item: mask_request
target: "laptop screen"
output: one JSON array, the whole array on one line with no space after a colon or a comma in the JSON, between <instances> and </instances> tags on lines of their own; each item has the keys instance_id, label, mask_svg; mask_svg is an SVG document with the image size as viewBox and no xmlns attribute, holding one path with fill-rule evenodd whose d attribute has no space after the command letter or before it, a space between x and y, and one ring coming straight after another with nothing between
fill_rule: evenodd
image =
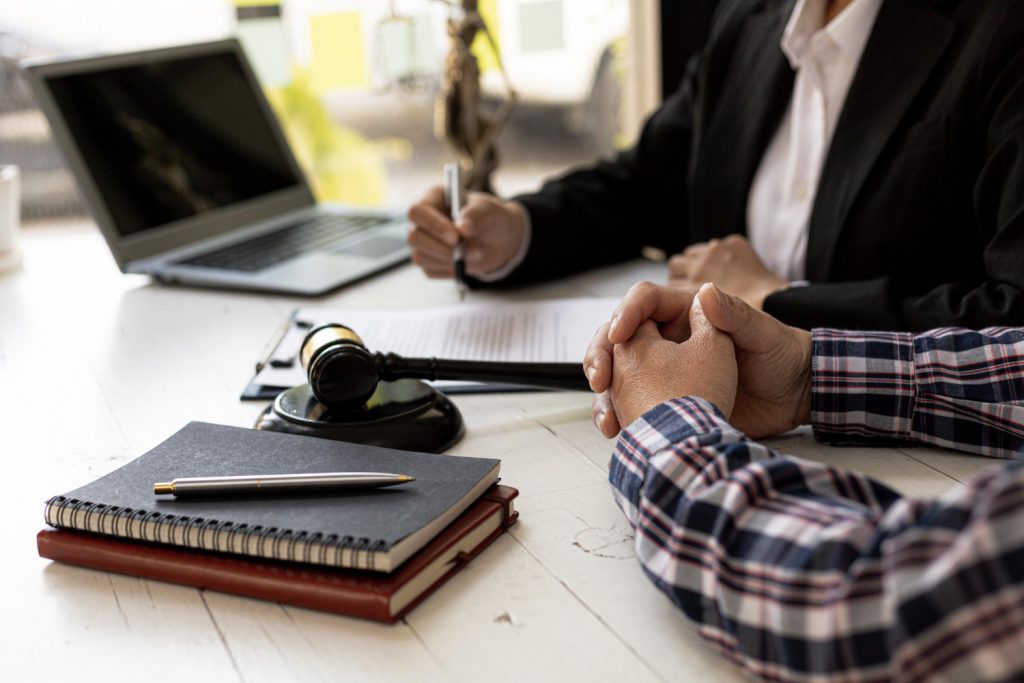
<instances>
[{"instance_id":1,"label":"laptop screen","mask_svg":"<svg viewBox=\"0 0 1024 683\"><path fill-rule=\"evenodd\" d=\"M231 50L198 56L176 57L151 63L56 76L47 79L48 87L107 207L122 238L302 183L269 122L260 96L244 72L237 53Z\"/></svg>"}]
</instances>

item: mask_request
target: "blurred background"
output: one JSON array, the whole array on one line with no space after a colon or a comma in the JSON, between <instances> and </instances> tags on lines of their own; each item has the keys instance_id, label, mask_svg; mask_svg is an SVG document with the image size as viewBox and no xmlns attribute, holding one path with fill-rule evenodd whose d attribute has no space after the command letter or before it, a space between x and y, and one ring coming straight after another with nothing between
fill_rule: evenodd
<instances>
[{"instance_id":1,"label":"blurred background","mask_svg":"<svg viewBox=\"0 0 1024 683\"><path fill-rule=\"evenodd\" d=\"M440 180L441 165L455 157L434 134L434 110L448 45L446 20L454 8L443 0L123 0L0 0L0 163L16 163L23 169L22 212L24 223L84 216L87 211L58 152L51 145L47 126L16 66L20 59L66 53L114 52L236 36L241 40L320 200L404 207ZM632 142L643 117L660 99L662 86L657 65L657 3L652 0L480 0L480 10L493 36L494 46L479 36L472 49L480 64L487 107L496 108L508 96L498 66L498 53L520 99L498 141L500 164L494 181L498 193L507 196L536 188L541 178L612 153Z\"/></svg>"}]
</instances>

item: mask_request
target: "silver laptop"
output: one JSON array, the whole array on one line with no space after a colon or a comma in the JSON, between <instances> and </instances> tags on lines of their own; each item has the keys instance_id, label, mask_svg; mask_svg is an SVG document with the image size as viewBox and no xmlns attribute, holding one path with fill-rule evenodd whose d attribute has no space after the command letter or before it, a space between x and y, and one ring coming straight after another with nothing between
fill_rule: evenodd
<instances>
[{"instance_id":1,"label":"silver laptop","mask_svg":"<svg viewBox=\"0 0 1024 683\"><path fill-rule=\"evenodd\" d=\"M23 68L119 267L125 272L149 274L160 281L316 295L405 261L409 253L405 241L405 221L401 213L318 205L237 40L220 41L107 56L25 62Z\"/></svg>"}]
</instances>

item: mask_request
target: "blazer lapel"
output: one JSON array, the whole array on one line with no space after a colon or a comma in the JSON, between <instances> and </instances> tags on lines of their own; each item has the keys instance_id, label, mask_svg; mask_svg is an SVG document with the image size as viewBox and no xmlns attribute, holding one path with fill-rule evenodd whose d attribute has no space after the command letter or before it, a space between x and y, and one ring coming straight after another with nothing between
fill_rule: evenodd
<instances>
[{"instance_id":1,"label":"blazer lapel","mask_svg":"<svg viewBox=\"0 0 1024 683\"><path fill-rule=\"evenodd\" d=\"M838 237L851 207L872 167L952 37L954 26L952 21L932 9L926 0L885 0L881 7L840 115L823 169L809 227L806 269L808 279L814 281L828 278Z\"/></svg>"},{"instance_id":2,"label":"blazer lapel","mask_svg":"<svg viewBox=\"0 0 1024 683\"><path fill-rule=\"evenodd\" d=\"M707 124L693 168L692 209L693 242L745 231L747 198L754 175L771 137L777 128L791 98L794 74L780 47L781 37L795 0L769 4L745 19L736 43L740 48L729 64L726 85L711 112L703 112Z\"/></svg>"}]
</instances>

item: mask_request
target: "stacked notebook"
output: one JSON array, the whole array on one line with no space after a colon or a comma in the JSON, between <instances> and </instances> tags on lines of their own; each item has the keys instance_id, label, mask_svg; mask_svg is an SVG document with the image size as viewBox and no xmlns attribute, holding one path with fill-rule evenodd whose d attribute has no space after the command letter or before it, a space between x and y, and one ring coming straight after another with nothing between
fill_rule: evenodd
<instances>
[{"instance_id":1,"label":"stacked notebook","mask_svg":"<svg viewBox=\"0 0 1024 683\"><path fill-rule=\"evenodd\" d=\"M390 622L399 619L498 537L517 517L513 504L517 490L497 484L500 461L428 454L201 423L192 423L141 457L94 482L46 502L45 515L49 528L38 533L37 544L41 557L95 568ZM328 472L332 471L385 471L412 475L416 481L391 488L344 492L220 498L175 498L153 495L153 483L181 477Z\"/></svg>"}]
</instances>

